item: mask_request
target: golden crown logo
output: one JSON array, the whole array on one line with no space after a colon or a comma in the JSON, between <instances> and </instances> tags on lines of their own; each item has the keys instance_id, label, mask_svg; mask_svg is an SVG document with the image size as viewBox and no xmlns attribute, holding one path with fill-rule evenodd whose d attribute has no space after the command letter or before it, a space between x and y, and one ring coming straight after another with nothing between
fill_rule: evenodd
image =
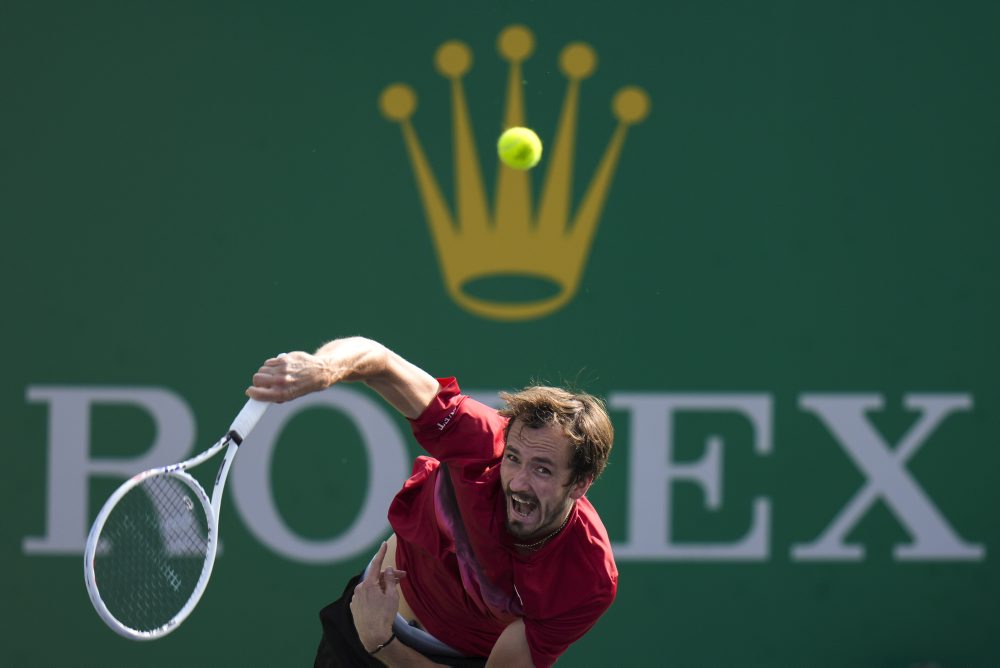
<instances>
[{"instance_id":1,"label":"golden crown logo","mask_svg":"<svg viewBox=\"0 0 1000 668\"><path fill-rule=\"evenodd\" d=\"M567 79L567 88L551 148L547 147L546 173L538 207L533 213L529 173L499 165L493 212L486 196L462 79L472 66L472 50L462 41L448 41L439 47L434 58L437 71L450 80L457 226L410 120L416 109L417 98L412 88L399 82L384 88L379 101L382 114L400 126L448 292L459 305L478 316L509 321L524 320L546 316L568 303L576 293L629 126L645 119L651 106L646 92L635 86L624 87L613 96L612 109L618 123L576 212L571 216L573 162L581 82L593 74L598 61L593 47L581 42L566 45L559 56L560 69ZM522 65L534 51L534 36L528 28L514 24L504 29L498 38L498 51L509 64L503 128L526 125L523 92ZM471 293L469 288L479 280L498 278L539 279L556 286L555 292L542 298L517 301L499 301Z\"/></svg>"}]
</instances>

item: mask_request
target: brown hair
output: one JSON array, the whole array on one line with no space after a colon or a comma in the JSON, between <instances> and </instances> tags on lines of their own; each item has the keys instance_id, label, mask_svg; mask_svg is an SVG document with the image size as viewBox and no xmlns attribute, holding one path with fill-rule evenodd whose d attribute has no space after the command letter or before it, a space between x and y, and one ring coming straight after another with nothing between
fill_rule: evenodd
<instances>
[{"instance_id":1,"label":"brown hair","mask_svg":"<svg viewBox=\"0 0 1000 668\"><path fill-rule=\"evenodd\" d=\"M571 473L570 486L590 477L595 481L605 469L613 443L613 427L602 400L585 393L573 393L561 388L542 386L532 386L515 393L501 392L500 397L507 406L498 412L509 420L505 433L505 441L515 420L520 420L525 427L538 428L550 425L559 425L569 440L573 448L570 461Z\"/></svg>"}]
</instances>

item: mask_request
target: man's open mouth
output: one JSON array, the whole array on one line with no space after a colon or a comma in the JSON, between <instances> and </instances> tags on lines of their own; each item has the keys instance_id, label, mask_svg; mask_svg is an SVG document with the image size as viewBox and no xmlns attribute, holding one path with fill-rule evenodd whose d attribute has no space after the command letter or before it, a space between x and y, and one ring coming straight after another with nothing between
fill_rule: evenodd
<instances>
[{"instance_id":1,"label":"man's open mouth","mask_svg":"<svg viewBox=\"0 0 1000 668\"><path fill-rule=\"evenodd\" d=\"M509 496L511 502L511 506L514 513L522 517L529 517L533 511L537 508L537 500L514 493Z\"/></svg>"}]
</instances>

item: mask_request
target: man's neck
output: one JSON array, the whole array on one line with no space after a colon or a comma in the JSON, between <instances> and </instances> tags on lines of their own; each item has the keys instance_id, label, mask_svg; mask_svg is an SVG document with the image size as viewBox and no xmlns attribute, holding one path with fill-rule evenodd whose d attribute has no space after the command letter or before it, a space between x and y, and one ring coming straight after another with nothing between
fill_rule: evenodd
<instances>
[{"instance_id":1,"label":"man's neck","mask_svg":"<svg viewBox=\"0 0 1000 668\"><path fill-rule=\"evenodd\" d=\"M520 550L526 552L534 552L539 550L546 544L563 530L567 524L573 509L573 504L566 511L563 520L557 528L546 534L541 538L533 542L528 543L516 542L513 545Z\"/></svg>"}]
</instances>

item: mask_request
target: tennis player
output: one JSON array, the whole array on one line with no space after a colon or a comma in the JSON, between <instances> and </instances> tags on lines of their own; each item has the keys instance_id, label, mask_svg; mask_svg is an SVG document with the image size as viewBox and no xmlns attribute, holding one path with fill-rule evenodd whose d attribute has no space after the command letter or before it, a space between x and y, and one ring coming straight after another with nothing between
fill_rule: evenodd
<instances>
[{"instance_id":1,"label":"tennis player","mask_svg":"<svg viewBox=\"0 0 1000 668\"><path fill-rule=\"evenodd\" d=\"M463 394L454 378L436 379L375 341L354 337L331 341L312 354L296 352L267 360L254 376L248 397L282 403L341 382L362 381L410 420L414 436L429 455L416 458L411 476L391 503L387 516L394 532L378 549L365 571L349 581L341 598L320 611L323 633L316 659L316 666L550 666L574 642L584 635L610 606L617 590L617 571L606 530L585 493L604 468L613 443L613 428L601 401L591 396L543 386L500 395L507 405L499 412Z\"/></svg>"}]
</instances>

